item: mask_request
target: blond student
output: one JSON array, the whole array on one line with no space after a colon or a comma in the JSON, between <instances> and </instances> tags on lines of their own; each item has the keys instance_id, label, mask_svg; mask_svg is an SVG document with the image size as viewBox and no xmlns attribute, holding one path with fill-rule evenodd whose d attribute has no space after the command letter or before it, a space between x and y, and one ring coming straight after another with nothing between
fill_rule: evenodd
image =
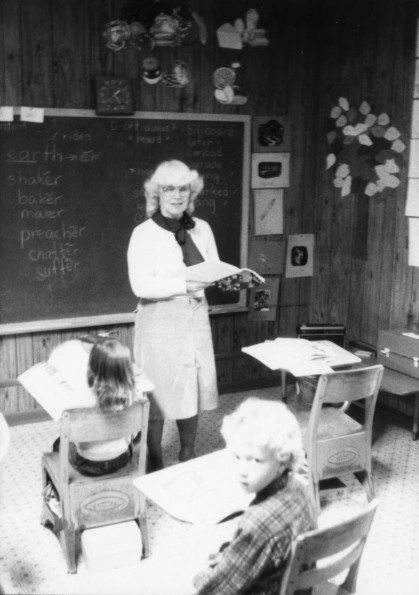
<instances>
[{"instance_id":1,"label":"blond student","mask_svg":"<svg viewBox=\"0 0 419 595\"><path fill-rule=\"evenodd\" d=\"M209 567L195 576L194 585L199 595L221 593L225 595L245 594L250 595L277 595L292 540L300 533L316 527L315 509L302 482L295 477L295 471L302 463L304 456L301 435L296 419L283 403L251 398L241 404L236 411L224 418L221 431L227 447L233 454L237 462L237 477L246 492L255 493L255 497L241 518L231 542L221 547L218 553L210 557Z\"/></svg>"}]
</instances>

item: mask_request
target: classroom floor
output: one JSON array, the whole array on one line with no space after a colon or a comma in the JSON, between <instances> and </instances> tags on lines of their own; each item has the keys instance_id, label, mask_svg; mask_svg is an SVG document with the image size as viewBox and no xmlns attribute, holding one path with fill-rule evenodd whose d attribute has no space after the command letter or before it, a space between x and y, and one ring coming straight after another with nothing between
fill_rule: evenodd
<instances>
[{"instance_id":1,"label":"classroom floor","mask_svg":"<svg viewBox=\"0 0 419 595\"><path fill-rule=\"evenodd\" d=\"M220 538L218 529L211 533L195 526L175 520L151 503L148 508L152 557L132 566L92 573L81 556L76 575L68 575L63 555L56 537L39 523L41 504L41 484L40 461L42 452L48 450L59 429L58 422L46 421L11 428L11 445L0 471L0 582L6 594L114 595L187 595L191 577L202 565L208 552ZM364 551L357 589L368 595L368 588L388 577L418 568L419 555L419 442L412 441L410 427L407 420L389 416L378 407L374 423L374 439L373 450L375 487L380 504ZM221 396L219 409L201 415L197 445L197 456L224 447L219 432L222 417L251 393L244 392ZM347 492L340 498L323 501L319 523L323 526L350 514L365 504L364 495L357 482L350 480ZM175 463L179 449L175 423L166 423L163 440L166 465ZM255 390L251 394L262 398L277 399L279 388Z\"/></svg>"}]
</instances>

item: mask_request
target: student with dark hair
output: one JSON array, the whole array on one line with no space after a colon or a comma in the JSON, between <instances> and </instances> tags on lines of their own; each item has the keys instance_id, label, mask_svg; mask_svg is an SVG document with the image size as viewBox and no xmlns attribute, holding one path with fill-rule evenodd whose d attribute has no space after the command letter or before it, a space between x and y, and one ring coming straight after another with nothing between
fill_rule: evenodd
<instances>
[{"instance_id":1,"label":"student with dark hair","mask_svg":"<svg viewBox=\"0 0 419 595\"><path fill-rule=\"evenodd\" d=\"M136 387L134 369L129 348L114 338L104 338L96 341L92 346L85 344L86 348L90 349L87 368L87 382L96 397L99 408L103 411L119 411L130 406L134 400ZM69 460L73 467L83 474L91 476L98 476L114 472L125 466L132 459L132 437L128 436L114 440L74 443L70 443ZM53 450L59 451L59 438L54 442ZM65 349L65 343L56 349Z\"/></svg>"}]
</instances>

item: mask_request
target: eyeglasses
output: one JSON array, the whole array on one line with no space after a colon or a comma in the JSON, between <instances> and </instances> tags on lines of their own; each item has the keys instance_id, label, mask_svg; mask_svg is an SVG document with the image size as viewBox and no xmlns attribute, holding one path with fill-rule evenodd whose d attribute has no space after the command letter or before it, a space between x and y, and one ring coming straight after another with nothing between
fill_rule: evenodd
<instances>
[{"instance_id":1,"label":"eyeglasses","mask_svg":"<svg viewBox=\"0 0 419 595\"><path fill-rule=\"evenodd\" d=\"M161 190L166 194L171 195L175 194L178 191L180 195L181 194L185 194L189 192L190 190L190 186L188 185L178 186L164 185L166 186L161 186Z\"/></svg>"}]
</instances>

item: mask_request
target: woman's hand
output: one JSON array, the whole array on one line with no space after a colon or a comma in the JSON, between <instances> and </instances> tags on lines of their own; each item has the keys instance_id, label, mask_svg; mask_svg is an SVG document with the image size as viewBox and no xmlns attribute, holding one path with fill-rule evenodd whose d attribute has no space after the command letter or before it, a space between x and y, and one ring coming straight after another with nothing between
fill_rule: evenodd
<instances>
[{"instance_id":1,"label":"woman's hand","mask_svg":"<svg viewBox=\"0 0 419 595\"><path fill-rule=\"evenodd\" d=\"M193 294L197 292L198 291L203 290L210 285L209 284L209 283L186 280L186 286L187 294Z\"/></svg>"}]
</instances>

